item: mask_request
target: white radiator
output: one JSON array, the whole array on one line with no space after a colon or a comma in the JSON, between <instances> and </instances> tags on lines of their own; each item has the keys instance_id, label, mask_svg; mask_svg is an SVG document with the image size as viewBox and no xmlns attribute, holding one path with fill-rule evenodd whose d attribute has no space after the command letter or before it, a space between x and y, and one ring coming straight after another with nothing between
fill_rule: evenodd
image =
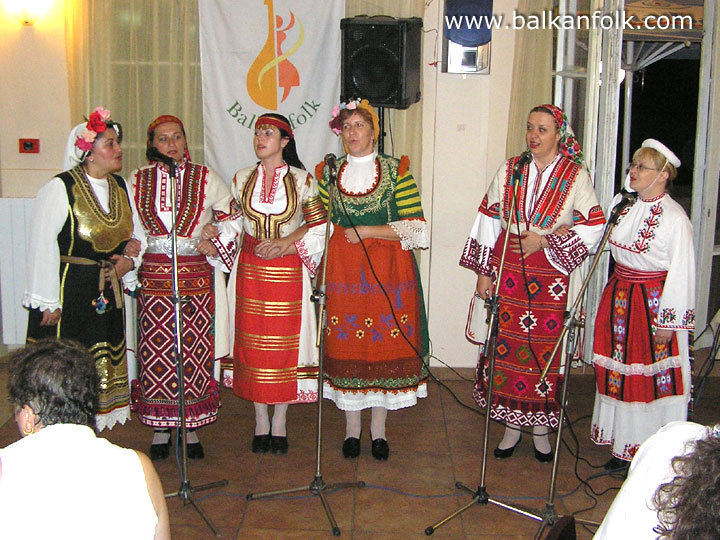
<instances>
[{"instance_id":1,"label":"white radiator","mask_svg":"<svg viewBox=\"0 0 720 540\"><path fill-rule=\"evenodd\" d=\"M34 199L8 198L0 198L0 300L3 343L7 345L25 344L27 321L27 311L21 304L25 288L26 264L26 253L28 248L33 204Z\"/></svg>"}]
</instances>

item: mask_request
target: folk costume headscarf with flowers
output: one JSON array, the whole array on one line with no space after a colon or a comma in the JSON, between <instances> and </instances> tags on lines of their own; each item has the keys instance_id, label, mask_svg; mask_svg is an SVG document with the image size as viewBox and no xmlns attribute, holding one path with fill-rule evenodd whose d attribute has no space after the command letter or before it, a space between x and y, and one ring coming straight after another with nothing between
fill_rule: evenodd
<instances>
[{"instance_id":1,"label":"folk costume headscarf with flowers","mask_svg":"<svg viewBox=\"0 0 720 540\"><path fill-rule=\"evenodd\" d=\"M117 422L124 423L130 416L126 353L123 289L133 290L138 287L133 271L124 276L122 285L117 282L105 283L105 269L112 270L112 257L121 255L131 237L137 237L143 233L134 215L124 178L110 172L103 178L95 178L89 175L83 163L99 137L109 129L114 129L120 137L120 126L111 120L109 111L99 106L90 115L88 120L73 129L68 138L64 162L66 169L39 190L35 204L35 215L28 253L28 278L23 304L30 308L27 337L30 341L47 337L75 339L92 351L100 377L100 402L96 419L97 429L110 428ZM59 322L49 326L39 325L44 311L59 314Z\"/></svg>"},{"instance_id":2,"label":"folk costume headscarf with flowers","mask_svg":"<svg viewBox=\"0 0 720 540\"><path fill-rule=\"evenodd\" d=\"M183 337L187 341L184 352L190 376L186 380L186 426L195 429L215 421L220 403L217 382L214 377L214 361L227 357L227 304L222 273L230 270L237 250L234 231L224 229L209 241L218 253L213 254L201 237L203 227L212 222L229 222L238 218L234 201L225 182L210 168L190 161L186 148L177 165L177 209L173 208L172 179L165 163L152 162L130 173L130 188L148 241L139 273L142 287L138 296L138 316L141 321L138 338L139 381L133 381L133 409L142 423L157 429L177 427L180 423L177 401L177 382L174 374L173 333L167 314L173 311L169 279L172 266L170 233L175 215L178 257L177 265L181 275L180 292L187 300ZM157 127L170 123L178 125L185 132L182 121L173 115L161 115L150 123L147 130L147 147L151 148ZM173 372L173 377L157 376Z\"/></svg>"},{"instance_id":3,"label":"folk costume headscarf with flowers","mask_svg":"<svg viewBox=\"0 0 720 540\"><path fill-rule=\"evenodd\" d=\"M112 121L110 111L101 107L97 107L90 115L87 121L79 124L73 128L68 138L63 165L64 170L69 170L83 162L92 148L94 142L98 135L109 128L114 129L121 141L122 137L122 129L120 124Z\"/></svg>"},{"instance_id":4,"label":"folk costume headscarf with flowers","mask_svg":"<svg viewBox=\"0 0 720 540\"><path fill-rule=\"evenodd\" d=\"M327 272L329 332L325 340L326 368L325 396L334 401L341 410L356 412L364 408L377 407L392 410L415 405L418 399L427 395L427 371L418 354L424 358L428 350L428 337L419 276L412 251L429 247L427 228L416 183L410 171L408 157L399 159L373 151L363 156L345 155L337 160L338 174L337 189L333 189L333 206L332 221L336 227L330 241ZM380 130L377 114L366 99L354 99L334 107L329 125L336 136L343 133L342 111L364 110L370 114L375 139ZM388 304L372 277L369 287L366 280L368 256L377 273L377 277L388 290L398 291L391 297L402 328L413 344L415 351L402 338L396 325L387 319ZM364 244L352 243L344 236L353 225L375 229L390 227L397 236L397 240L366 237ZM329 168L320 163L316 169L321 196L326 205L329 197Z\"/></svg>"},{"instance_id":5,"label":"folk costume headscarf with flowers","mask_svg":"<svg viewBox=\"0 0 720 540\"><path fill-rule=\"evenodd\" d=\"M511 243L517 246L517 234L528 236L522 253L508 248L505 267L498 293L507 316L500 319L499 340L505 350L497 359L496 372L506 381L493 395L491 417L511 425L534 426L558 426L559 409L555 400L560 364L557 358L547 376L548 389L545 393L539 379L538 364L543 368L559 334L567 305L575 300L575 288L582 281L575 271L600 239L605 221L588 173L581 165L582 154L562 110L546 103L529 113L549 111L559 130L558 153L542 171L535 160L524 166L517 190L513 189L513 170L520 157L509 158L497 171L482 201L459 263L482 276L496 275L506 234L511 234ZM469 319L467 335L477 342L487 335L484 313ZM480 365L474 395L477 402L484 407L488 378ZM515 193L517 205L511 219L510 208ZM562 226L563 234L553 234Z\"/></svg>"}]
</instances>

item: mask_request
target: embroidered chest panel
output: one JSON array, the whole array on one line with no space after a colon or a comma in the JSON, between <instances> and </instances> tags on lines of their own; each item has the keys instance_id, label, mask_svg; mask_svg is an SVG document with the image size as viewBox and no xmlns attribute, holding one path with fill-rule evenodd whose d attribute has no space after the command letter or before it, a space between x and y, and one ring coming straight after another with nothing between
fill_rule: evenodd
<instances>
[{"instance_id":1,"label":"embroidered chest panel","mask_svg":"<svg viewBox=\"0 0 720 540\"><path fill-rule=\"evenodd\" d=\"M205 192L207 169L203 166L187 162L180 187L176 228L179 236L190 237L202 214ZM156 203L160 180L157 166L140 169L136 174L136 181L135 200L141 222L149 234L157 236L169 234L169 232L157 214Z\"/></svg>"},{"instance_id":2,"label":"embroidered chest panel","mask_svg":"<svg viewBox=\"0 0 720 540\"><path fill-rule=\"evenodd\" d=\"M564 207L581 167L568 159L561 158L556 164L548 180L538 198L537 203L530 216L525 215L526 199L528 195L527 190L527 181L521 181L518 191L518 207L522 222L527 222L538 228L549 229L555 224ZM506 170L506 179L503 196L503 218L508 224L510 221L509 217L511 197L513 167L519 158L517 156L508 162ZM529 178L529 163L523 167L523 179Z\"/></svg>"},{"instance_id":3,"label":"embroidered chest panel","mask_svg":"<svg viewBox=\"0 0 720 540\"><path fill-rule=\"evenodd\" d=\"M388 156L378 155L375 161L376 169L375 181L367 192L360 194L349 193L341 189L338 181L338 188L334 192L334 199L333 222L339 223L338 216L342 216L344 212L342 205L343 203L349 215L359 217L377 216L384 224L398 219L393 214L391 200L394 196L394 191L397 178L397 160ZM345 161L340 167L338 176L340 179L349 162ZM343 201L339 202L341 194Z\"/></svg>"},{"instance_id":4,"label":"embroidered chest panel","mask_svg":"<svg viewBox=\"0 0 720 540\"><path fill-rule=\"evenodd\" d=\"M250 173L243 185L240 197L243 213L246 219L253 223L255 233L254 235L257 240L270 239L277 239L281 237L280 231L281 226L289 222L298 210L298 202L299 198L296 185L296 177L289 169L282 179L287 197L286 207L277 214L267 214L254 208L252 204L252 196L258 181L258 171L255 167ZM274 200L278 185L273 185L272 194ZM264 200L264 188L260 198Z\"/></svg>"},{"instance_id":5,"label":"embroidered chest panel","mask_svg":"<svg viewBox=\"0 0 720 540\"><path fill-rule=\"evenodd\" d=\"M93 190L82 169L78 166L68 171L69 176L61 176L71 193L73 199L72 208L72 213L77 225L77 233L80 238L90 243L96 252L111 252L121 243L129 239L133 233L132 214L127 195L124 189L120 187L114 175L108 176L108 195L109 208L107 214L98 201Z\"/></svg>"},{"instance_id":6,"label":"embroidered chest panel","mask_svg":"<svg viewBox=\"0 0 720 540\"><path fill-rule=\"evenodd\" d=\"M646 253L649 251L651 242L655 239L657 228L659 227L664 210L660 200L650 207L647 217L642 221L642 225L637 232L634 241L629 244L627 244L610 239L610 243L616 247L637 253ZM620 213L617 224L619 225L624 216L628 214L632 207L628 207Z\"/></svg>"}]
</instances>

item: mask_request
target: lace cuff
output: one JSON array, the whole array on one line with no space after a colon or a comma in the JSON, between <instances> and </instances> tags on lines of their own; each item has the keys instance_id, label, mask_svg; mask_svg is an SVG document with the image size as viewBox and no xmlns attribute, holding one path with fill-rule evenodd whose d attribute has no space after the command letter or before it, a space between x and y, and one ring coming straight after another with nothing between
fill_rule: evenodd
<instances>
[{"instance_id":1,"label":"lace cuff","mask_svg":"<svg viewBox=\"0 0 720 540\"><path fill-rule=\"evenodd\" d=\"M58 301L53 301L39 297L39 296L26 292L22 301L23 306L28 308L37 309L42 312L46 310L53 311L62 308L62 303Z\"/></svg>"},{"instance_id":2,"label":"lace cuff","mask_svg":"<svg viewBox=\"0 0 720 540\"><path fill-rule=\"evenodd\" d=\"M401 246L403 250L426 249L429 247L429 240L426 221L417 219L403 220L389 223L389 224L399 237L401 242Z\"/></svg>"},{"instance_id":3,"label":"lace cuff","mask_svg":"<svg viewBox=\"0 0 720 540\"><path fill-rule=\"evenodd\" d=\"M491 267L490 262L492 251L490 247L480 244L473 238L468 238L462 253L459 264L474 271L479 274L487 276L491 276Z\"/></svg>"},{"instance_id":4,"label":"lace cuff","mask_svg":"<svg viewBox=\"0 0 720 540\"><path fill-rule=\"evenodd\" d=\"M557 268L569 274L582 263L589 253L587 247L579 236L574 231L570 231L567 235L561 236L552 234L544 236L550 246L545 251L546 255L552 264Z\"/></svg>"}]
</instances>

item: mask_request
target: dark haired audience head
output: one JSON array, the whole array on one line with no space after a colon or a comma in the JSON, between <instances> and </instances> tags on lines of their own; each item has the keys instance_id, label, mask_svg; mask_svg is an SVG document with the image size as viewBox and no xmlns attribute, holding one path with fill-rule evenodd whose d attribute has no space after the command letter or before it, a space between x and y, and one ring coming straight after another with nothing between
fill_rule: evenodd
<instances>
[{"instance_id":1,"label":"dark haired audience head","mask_svg":"<svg viewBox=\"0 0 720 540\"><path fill-rule=\"evenodd\" d=\"M676 476L670 482L660 485L653 500L658 511L659 525L653 529L662 539L675 540L712 540L720 537L720 425L710 430L707 438L700 439L691 443L691 451L672 460L672 466Z\"/></svg>"},{"instance_id":2,"label":"dark haired audience head","mask_svg":"<svg viewBox=\"0 0 720 540\"><path fill-rule=\"evenodd\" d=\"M42 427L54 424L77 424L95 428L95 415L98 405L98 377L93 358L81 344L67 340L47 339L38 341L14 352L10 356L9 396L18 414L28 406L36 416L36 426Z\"/></svg>"}]
</instances>

